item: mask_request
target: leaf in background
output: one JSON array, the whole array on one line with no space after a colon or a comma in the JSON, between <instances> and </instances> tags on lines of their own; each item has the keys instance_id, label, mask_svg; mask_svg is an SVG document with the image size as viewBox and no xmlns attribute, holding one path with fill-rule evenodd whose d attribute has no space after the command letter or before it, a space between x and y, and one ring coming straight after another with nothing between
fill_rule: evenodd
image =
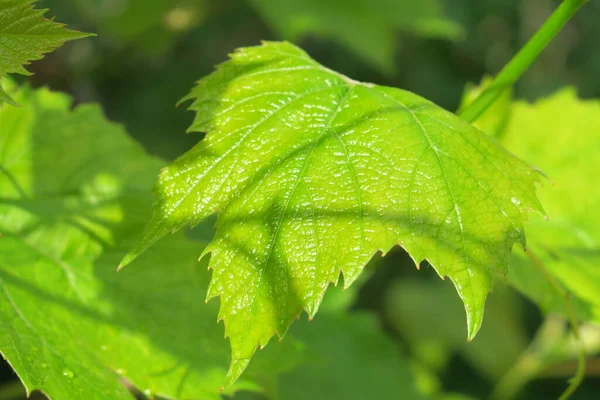
<instances>
[{"instance_id":1,"label":"leaf in background","mask_svg":"<svg viewBox=\"0 0 600 400\"><path fill-rule=\"evenodd\" d=\"M401 398L405 400L415 400L423 398L417 393L414 383L414 378L405 359L401 357L398 347L382 333L373 317L366 314L343 315L339 314L321 314L313 321L300 321L290 330L290 335L306 343L308 350L314 354L312 362L303 364L281 375L278 380L276 398L290 400L312 399L316 400L343 399L352 400Z\"/></svg>"},{"instance_id":2,"label":"leaf in background","mask_svg":"<svg viewBox=\"0 0 600 400\"><path fill-rule=\"evenodd\" d=\"M180 33L198 26L206 18L207 8L207 0L154 0L100 1L78 0L70 0L66 8L74 8L80 18L93 25L101 37L108 38L118 47L135 45L141 47L146 53L155 54L163 51L173 44L174 38ZM52 5L51 9L65 7L64 0L46 0Z\"/></svg>"},{"instance_id":3,"label":"leaf in background","mask_svg":"<svg viewBox=\"0 0 600 400\"><path fill-rule=\"evenodd\" d=\"M600 212L600 183L597 177L600 165L600 102L580 100L572 89L565 89L546 99L540 100L533 104L519 102L513 103L510 121L502 137L503 144L511 151L536 165L548 175L551 181L539 195L548 214L548 221L536 215L527 228L528 248L544 263L546 267L572 295L579 319L600 322ZM523 253L519 251L515 267L510 270L509 278L513 284L547 311L564 311L564 303Z\"/></svg>"},{"instance_id":4,"label":"leaf in background","mask_svg":"<svg viewBox=\"0 0 600 400\"><path fill-rule=\"evenodd\" d=\"M207 281L206 264L197 263L197 253L205 246L200 242L189 241L180 234L170 237L138 260L136 267L117 273L115 267L136 232L144 226L150 207L149 190L163 162L145 154L120 127L106 121L97 106L80 106L70 112L70 98L61 94L24 88L15 92L15 99L26 106L21 108L6 107L0 110L0 276L0 350L16 371L29 391L40 389L52 399L132 399L120 380L125 379L143 391L171 398L218 399L227 368L229 350L220 326L215 323L217 315L216 305L197 305L206 294ZM238 388L256 387L247 381L239 384Z\"/></svg>"},{"instance_id":5,"label":"leaf in background","mask_svg":"<svg viewBox=\"0 0 600 400\"><path fill-rule=\"evenodd\" d=\"M465 341L465 327L459 323L463 318L459 300L455 296L450 285L438 282L403 279L393 285L386 297L385 311L391 324L408 343L415 356L426 366L437 371L445 370L454 353L459 353L484 377L491 382L497 381L514 363L528 344L528 337L516 292L504 285L497 285L492 296L486 303L486 312L494 317L487 320L476 338L470 344Z\"/></svg>"},{"instance_id":6,"label":"leaf in background","mask_svg":"<svg viewBox=\"0 0 600 400\"><path fill-rule=\"evenodd\" d=\"M456 23L443 17L440 3L436 0L423 0L419 1L405 0L306 0L302 1L290 0L249 0L265 18L281 38L296 41L309 34L320 35L337 41L374 66L388 74L394 71L394 53L400 30L426 36L456 39L462 35L462 28Z\"/></svg>"},{"instance_id":7,"label":"leaf in background","mask_svg":"<svg viewBox=\"0 0 600 400\"><path fill-rule=\"evenodd\" d=\"M66 41L87 37L91 35L66 29L64 25L42 17L48 10L35 10L32 5L33 0L0 0L0 80L9 73L16 73L25 75L29 74L24 67L32 61L41 59L44 54L54 50ZM16 105L9 94L0 86L0 103L5 102Z\"/></svg>"},{"instance_id":8,"label":"leaf in background","mask_svg":"<svg viewBox=\"0 0 600 400\"><path fill-rule=\"evenodd\" d=\"M420 399L415 388L415 378L409 369L407 359L403 357L397 345L383 333L375 317L365 312L349 312L350 305L354 302L359 285L355 284L346 291L339 286L326 292L318 317L311 321L300 321L292 326L284 341L272 344L262 351L258 352L246 373L256 377L263 384L268 398L289 400L310 398L316 400L328 400L333 398L356 399L379 398L384 399L397 397L400 392L403 399L409 400ZM282 367L289 358L290 351L285 347L288 341L304 348L305 352L296 352L304 357L302 361L280 368L277 378L267 372L275 370L274 366L265 363L265 359L275 362Z\"/></svg>"},{"instance_id":9,"label":"leaf in background","mask_svg":"<svg viewBox=\"0 0 600 400\"><path fill-rule=\"evenodd\" d=\"M221 296L220 319L225 319L226 335L231 339L232 361L228 383L233 382L244 370L258 345L265 346L273 334L283 335L293 320L305 309L312 319L329 284L337 281L342 271L346 287L353 283L374 254L401 244L417 263L427 258L441 276L450 276L466 306L469 338L473 338L482 323L484 303L496 273L504 273L513 243L524 243L522 223L529 208L542 210L535 196L536 172L468 124L425 99L403 90L356 82L320 65L290 43L267 43L262 46L240 49L214 73L201 80L189 97L197 114L190 131L208 132L207 138L164 170L155 189L157 200L152 221L140 240L123 261L124 266L167 233L199 222L218 211L217 235L203 254L211 253L212 279L207 299Z\"/></svg>"}]
</instances>

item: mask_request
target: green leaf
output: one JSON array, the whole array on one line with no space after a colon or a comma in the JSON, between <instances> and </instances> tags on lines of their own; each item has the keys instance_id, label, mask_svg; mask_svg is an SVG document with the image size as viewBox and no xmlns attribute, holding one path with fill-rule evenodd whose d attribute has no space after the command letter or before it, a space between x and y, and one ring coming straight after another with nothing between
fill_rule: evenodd
<instances>
[{"instance_id":1,"label":"green leaf","mask_svg":"<svg viewBox=\"0 0 600 400\"><path fill-rule=\"evenodd\" d=\"M0 0L0 80L7 74L14 73L29 75L24 66L35 60L41 59L43 55L54 50L66 41L87 37L91 35L66 29L65 26L43 17L47 10L35 10L32 5L33 0ZM0 85L0 103L5 102L16 105L7 92Z\"/></svg>"},{"instance_id":2,"label":"green leaf","mask_svg":"<svg viewBox=\"0 0 600 400\"><path fill-rule=\"evenodd\" d=\"M443 17L440 1L434 0L415 1L407 0L331 0L327 1L317 0L249 0L278 34L282 38L295 41L309 34L314 34L329 38L337 41L374 66L389 74L394 71L394 54L399 31L411 32L419 35L455 39L462 35L462 28L456 23Z\"/></svg>"},{"instance_id":3,"label":"green leaf","mask_svg":"<svg viewBox=\"0 0 600 400\"><path fill-rule=\"evenodd\" d=\"M535 196L536 172L457 116L414 94L398 89L357 82L319 65L298 48L288 43L267 43L262 46L240 49L214 73L201 80L188 98L195 100L191 108L198 113L190 131L209 132L204 140L161 172L155 191L157 198L153 219L141 239L121 263L125 265L166 234L199 222L218 211L217 236L202 254L211 253L210 267L214 271L207 299L221 296L220 319L225 319L226 335L230 337L233 359L228 382L234 381L247 365L257 346L265 346L273 334L283 335L292 321L305 309L312 319L329 284L337 282L342 271L346 288L353 283L374 254L401 244L411 255L417 264L426 258L440 274L451 278L466 306L469 339L475 335L482 323L484 303L496 273L504 273L513 243L524 243L522 224L528 208L542 210Z\"/></svg>"},{"instance_id":4,"label":"green leaf","mask_svg":"<svg viewBox=\"0 0 600 400\"><path fill-rule=\"evenodd\" d=\"M518 102L513 104L511 112L512 116L502 139L503 144L510 150L530 161L546 173L552 181L541 193L541 199L547 211L548 221L536 215L527 228L528 248L572 295L578 316L582 320L600 322L600 214L594 210L600 209L600 187L597 176L600 165L600 102L596 100L581 101L572 89L565 89L546 99L540 100L533 104ZM564 312L564 303L524 253L519 252L509 276L512 283L546 310Z\"/></svg>"},{"instance_id":5,"label":"green leaf","mask_svg":"<svg viewBox=\"0 0 600 400\"><path fill-rule=\"evenodd\" d=\"M143 227L151 205L149 190L163 162L149 156L127 136L121 127L106 121L97 106L83 105L70 112L70 98L50 91L23 88L15 91L15 99L26 107L0 109L0 291L0 350L19 375L29 392L37 388L53 399L133 399L122 383L123 378L142 391L170 398L219 399L228 364L229 350L220 325L214 324L217 317L216 304L198 306L198 301L205 295L208 282L205 263L197 263L197 254L205 245L184 239L183 234L173 235L136 261L136 267L117 273L114 267L131 244L134 233ZM250 381L240 382L237 388L257 388Z\"/></svg>"}]
</instances>

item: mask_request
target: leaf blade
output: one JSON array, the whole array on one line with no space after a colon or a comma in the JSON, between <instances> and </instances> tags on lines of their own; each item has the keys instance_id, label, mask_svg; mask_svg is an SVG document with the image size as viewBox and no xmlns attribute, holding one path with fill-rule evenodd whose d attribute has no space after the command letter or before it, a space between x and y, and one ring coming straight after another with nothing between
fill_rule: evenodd
<instances>
[{"instance_id":1,"label":"leaf blade","mask_svg":"<svg viewBox=\"0 0 600 400\"><path fill-rule=\"evenodd\" d=\"M513 242L524 244L522 225L528 209L543 211L535 195L536 172L469 125L419 96L397 89L356 82L318 64L299 48L284 42L237 50L216 72L202 79L189 97L197 117L189 130L208 132L206 138L164 170L155 189L157 200L152 223L124 261L130 261L164 235L218 212L217 235L202 255L210 253L213 275L207 298L221 297L220 319L225 319L226 335L230 337L234 366L237 360L249 360L257 346L265 346L274 333L283 336L292 320L305 310L313 317L329 284L337 282L341 271L346 287L352 283L375 252L388 252L395 244L405 247L417 265L426 258L441 276L450 276L466 306L469 339L475 335L481 324L485 299L497 272L504 273ZM230 370L230 381L236 380L239 370Z\"/></svg>"}]
</instances>

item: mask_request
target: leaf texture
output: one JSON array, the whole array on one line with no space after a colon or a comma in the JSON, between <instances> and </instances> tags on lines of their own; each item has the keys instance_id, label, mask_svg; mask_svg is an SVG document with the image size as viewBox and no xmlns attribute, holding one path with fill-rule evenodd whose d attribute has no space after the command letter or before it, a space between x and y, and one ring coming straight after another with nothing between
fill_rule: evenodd
<instances>
[{"instance_id":1,"label":"leaf texture","mask_svg":"<svg viewBox=\"0 0 600 400\"><path fill-rule=\"evenodd\" d=\"M497 273L504 273L513 243L525 244L522 224L528 209L542 210L534 194L538 173L470 125L423 98L403 90L357 82L319 65L300 49L286 42L240 49L214 73L201 80L188 97L197 116L190 130L209 133L204 140L161 172L155 191L157 198L153 219L138 243L121 263L127 264L164 235L218 213L217 236L202 254L211 254L212 279L207 298L221 296L220 318L224 320L233 351L228 383L234 381L246 367L257 346L265 346L274 333L282 335L303 309L313 318L328 286L343 273L345 286L351 285L375 252L386 252L396 245L404 246L417 265L426 258L442 277L448 276L454 283L466 307L469 339L473 337L481 325L485 300Z\"/></svg>"},{"instance_id":2,"label":"leaf texture","mask_svg":"<svg viewBox=\"0 0 600 400\"><path fill-rule=\"evenodd\" d=\"M30 74L24 67L32 61L41 59L43 55L54 50L67 41L86 37L91 35L66 29L64 25L43 17L47 10L37 10L32 7L32 0L0 0L0 80L8 74L14 73L28 75ZM5 102L16 105L9 94L0 86L0 102Z\"/></svg>"}]
</instances>

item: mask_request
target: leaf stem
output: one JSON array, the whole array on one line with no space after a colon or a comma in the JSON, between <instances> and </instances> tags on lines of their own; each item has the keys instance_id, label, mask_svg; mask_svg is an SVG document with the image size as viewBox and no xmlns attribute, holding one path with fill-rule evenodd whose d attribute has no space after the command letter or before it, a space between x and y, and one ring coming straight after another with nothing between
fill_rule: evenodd
<instances>
[{"instance_id":1,"label":"leaf stem","mask_svg":"<svg viewBox=\"0 0 600 400\"><path fill-rule=\"evenodd\" d=\"M590 0L564 0L551 16L547 20L537 32L529 41L512 59L500 72L489 86L472 102L457 113L463 119L469 122L473 122L489 107L493 104L504 91L512 86L530 66L558 33L583 4Z\"/></svg>"}]
</instances>

